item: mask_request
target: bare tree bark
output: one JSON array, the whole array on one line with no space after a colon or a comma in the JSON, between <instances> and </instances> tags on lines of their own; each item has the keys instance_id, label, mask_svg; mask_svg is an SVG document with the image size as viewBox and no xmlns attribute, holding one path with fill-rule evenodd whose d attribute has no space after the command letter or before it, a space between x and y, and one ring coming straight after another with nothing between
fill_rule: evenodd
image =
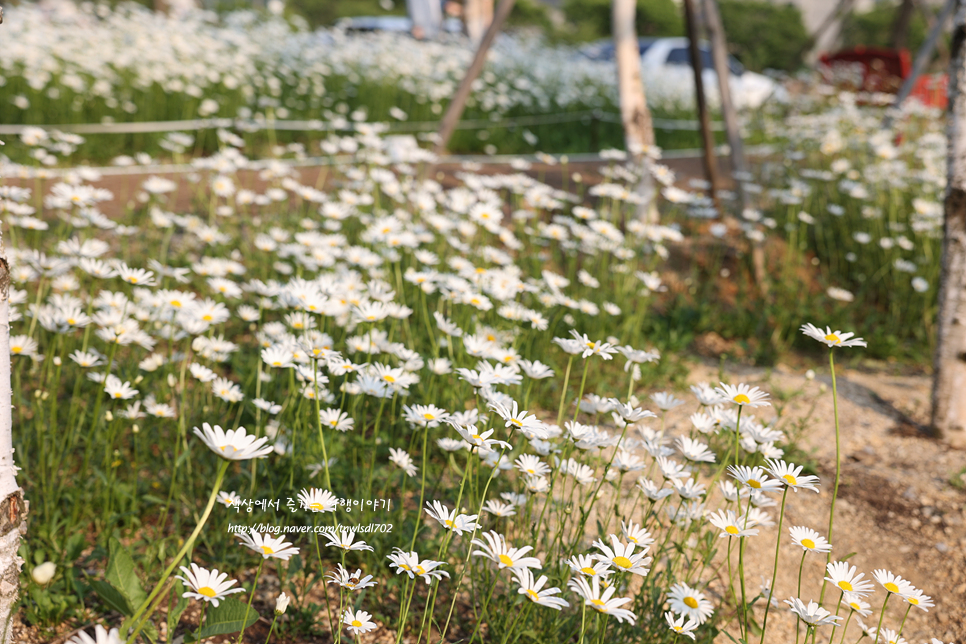
<instances>
[{"instance_id":1,"label":"bare tree bark","mask_svg":"<svg viewBox=\"0 0 966 644\"><path fill-rule=\"evenodd\" d=\"M941 12L934 21L929 34L917 53L911 73L904 81L890 110L885 115L882 128L887 129L892 127L895 112L899 109L904 101L911 93L919 77L924 73L932 58L947 21L957 5L957 0L946 0Z\"/></svg>"},{"instance_id":2,"label":"bare tree bark","mask_svg":"<svg viewBox=\"0 0 966 644\"><path fill-rule=\"evenodd\" d=\"M472 62L449 104L441 122L434 151L437 155L445 152L448 142L456 128L472 89L472 84L479 75L485 63L487 53L493 41L512 10L515 0L500 0L495 16L478 47L476 54Z\"/></svg>"},{"instance_id":3,"label":"bare tree bark","mask_svg":"<svg viewBox=\"0 0 966 644\"><path fill-rule=\"evenodd\" d=\"M823 21L816 30L809 38L799 52L797 58L805 57L818 44L825 32L833 26L840 17L850 10L855 0L840 0L833 10Z\"/></svg>"},{"instance_id":4,"label":"bare tree bark","mask_svg":"<svg viewBox=\"0 0 966 644\"><path fill-rule=\"evenodd\" d=\"M910 23L915 9L915 4L914 0L902 0L892 26L891 39L891 46L896 49L904 48L907 46Z\"/></svg>"},{"instance_id":5,"label":"bare tree bark","mask_svg":"<svg viewBox=\"0 0 966 644\"><path fill-rule=\"evenodd\" d=\"M695 96L702 138L704 153L703 160L707 179L710 185L708 192L717 210L721 212L716 193L717 165L714 147L714 140L703 82L702 71L702 63L699 46L699 34L695 17L696 13L694 0L683 0L686 26L689 44L690 59L693 71L695 86Z\"/></svg>"},{"instance_id":6,"label":"bare tree bark","mask_svg":"<svg viewBox=\"0 0 966 644\"><path fill-rule=\"evenodd\" d=\"M744 184L748 170L736 109L730 93L730 69L728 64L727 41L722 21L716 0L704 0L705 18L711 45L712 59L718 80L722 114L729 145L732 170L736 191L739 198L739 211L743 212L748 206L748 199ZM755 280L762 295L767 297L769 290L763 242L751 241L752 263ZM726 214L725 219L731 219Z\"/></svg>"},{"instance_id":7,"label":"bare tree bark","mask_svg":"<svg viewBox=\"0 0 966 644\"><path fill-rule=\"evenodd\" d=\"M13 457L12 434L12 393L10 381L9 266L0 235L0 500L0 581L0 643L5 644L12 641L12 620L18 600L20 572L24 562L18 555L21 538L26 532L26 509L22 491L16 480L16 468Z\"/></svg>"},{"instance_id":8,"label":"bare tree bark","mask_svg":"<svg viewBox=\"0 0 966 644\"><path fill-rule=\"evenodd\" d=\"M618 78L619 98L622 122L625 134L625 145L628 152L640 167L641 179L636 190L641 199L637 210L638 217L649 224L657 224L659 219L656 203L656 192L648 150L654 147L655 140L651 113L648 109L641 71L641 58L635 26L636 0L612 0L612 27Z\"/></svg>"},{"instance_id":9,"label":"bare tree bark","mask_svg":"<svg viewBox=\"0 0 966 644\"><path fill-rule=\"evenodd\" d=\"M944 234L939 292L938 332L932 398L932 427L936 433L957 447L966 447L966 92L966 6L958 0L954 22L949 77L949 94L947 190L945 201Z\"/></svg>"}]
</instances>

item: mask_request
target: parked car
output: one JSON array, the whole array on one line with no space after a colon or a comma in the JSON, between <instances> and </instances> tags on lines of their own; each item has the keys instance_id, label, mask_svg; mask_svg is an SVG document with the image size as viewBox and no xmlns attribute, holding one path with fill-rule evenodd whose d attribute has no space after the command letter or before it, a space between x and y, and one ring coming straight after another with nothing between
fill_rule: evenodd
<instances>
[{"instance_id":1,"label":"parked car","mask_svg":"<svg viewBox=\"0 0 966 644\"><path fill-rule=\"evenodd\" d=\"M413 21L407 16L359 16L342 18L336 22L335 27L346 32L384 32L411 33ZM443 20L442 31L448 33L462 33L462 22L457 18L448 17Z\"/></svg>"},{"instance_id":2,"label":"parked car","mask_svg":"<svg viewBox=\"0 0 966 644\"><path fill-rule=\"evenodd\" d=\"M638 38L638 47L641 55L642 73L646 82L651 79L667 82L671 79L693 85L693 77L690 73L682 74L682 66L690 71L691 63L688 40L684 38ZM732 96L737 106L756 108L772 96L781 99L787 95L783 88L769 77L746 70L734 56L728 56L728 63ZM709 44L702 42L699 46L704 84L710 94L717 94L717 77L714 67ZM614 60L614 41L606 40L587 45L580 51L585 57L602 62Z\"/></svg>"}]
</instances>

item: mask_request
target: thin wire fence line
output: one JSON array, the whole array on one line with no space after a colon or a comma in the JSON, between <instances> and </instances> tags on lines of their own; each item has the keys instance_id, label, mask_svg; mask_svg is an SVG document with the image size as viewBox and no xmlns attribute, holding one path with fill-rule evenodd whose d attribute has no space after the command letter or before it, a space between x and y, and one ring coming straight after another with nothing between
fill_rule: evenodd
<instances>
[{"instance_id":1,"label":"thin wire fence line","mask_svg":"<svg viewBox=\"0 0 966 644\"><path fill-rule=\"evenodd\" d=\"M246 132L252 132L273 129L279 131L299 131L356 132L370 127L381 133L431 132L439 128L439 121L423 121L388 123L354 123L346 121L298 120L272 119L259 120L222 118L208 118L173 121L155 121L116 123L88 123L45 125L0 125L0 135L17 136L30 128L39 128L49 131L55 130L79 134L140 134L232 128ZM589 119L612 123L621 123L620 114L599 110L584 111L516 117L498 120L484 119L469 119L461 121L456 127L461 130L529 126L570 122ZM685 119L653 119L653 125L656 129L698 131L699 121ZM723 123L715 121L711 127L717 131L723 130Z\"/></svg>"},{"instance_id":2,"label":"thin wire fence line","mask_svg":"<svg viewBox=\"0 0 966 644\"><path fill-rule=\"evenodd\" d=\"M101 167L77 166L70 168L38 168L47 178L54 178L77 172L80 168L98 173L102 176L117 176L163 174L182 174L205 171L207 169L188 164L159 164L155 165L107 166ZM257 171L280 162L292 167L338 166L356 163L357 158L350 156L338 157L310 157L302 159L272 159L251 161L243 170ZM539 164L543 163L540 158L530 155L448 155L435 160L436 166L459 163L478 163L482 165L507 165L510 161L523 159ZM559 162L562 157L566 157L569 163L604 163L612 160L603 158L599 153L575 153L553 157ZM662 159L676 159L697 158L704 154L702 149L665 150L662 154ZM774 145L758 145L745 149L749 155L763 156L775 153ZM727 144L715 147L716 156L726 156L729 151ZM32 172L31 175L22 177L8 176L8 179L20 179L35 178Z\"/></svg>"}]
</instances>

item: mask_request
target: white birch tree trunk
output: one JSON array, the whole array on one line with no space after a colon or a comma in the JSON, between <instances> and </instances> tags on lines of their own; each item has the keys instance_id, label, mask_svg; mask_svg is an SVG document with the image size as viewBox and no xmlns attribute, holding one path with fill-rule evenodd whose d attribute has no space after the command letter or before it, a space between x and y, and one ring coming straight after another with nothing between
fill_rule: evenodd
<instances>
[{"instance_id":1,"label":"white birch tree trunk","mask_svg":"<svg viewBox=\"0 0 966 644\"><path fill-rule=\"evenodd\" d=\"M16 481L16 467L13 460L12 431L12 402L10 354L9 303L9 266L0 235L0 500L0 581L0 643L12 642L11 628L14 609L18 601L20 572L24 562L18 555L21 537L26 531L26 509L22 492Z\"/></svg>"},{"instance_id":2,"label":"white birch tree trunk","mask_svg":"<svg viewBox=\"0 0 966 644\"><path fill-rule=\"evenodd\" d=\"M647 153L655 144L652 118L647 105L641 70L641 59L635 25L636 0L612 0L612 28L618 77L619 97L622 122L625 132L625 144L628 152L641 166L642 178L636 190L643 200L638 209L638 216L649 224L658 224L658 217L654 180L650 170L651 160Z\"/></svg>"},{"instance_id":3,"label":"white birch tree trunk","mask_svg":"<svg viewBox=\"0 0 966 644\"><path fill-rule=\"evenodd\" d=\"M932 395L932 424L935 431L955 446L966 447L966 95L963 91L966 87L966 7L960 0L957 4L953 30L953 38L949 74L949 121L947 125L948 145L946 199L946 210L943 228L942 270L939 281L939 322Z\"/></svg>"},{"instance_id":4,"label":"white birch tree trunk","mask_svg":"<svg viewBox=\"0 0 966 644\"><path fill-rule=\"evenodd\" d=\"M966 92L966 7L960 0L955 12L949 79L949 98L947 191L945 201L944 231L939 298L938 333L932 397L932 426L938 434L955 446L966 447Z\"/></svg>"}]
</instances>

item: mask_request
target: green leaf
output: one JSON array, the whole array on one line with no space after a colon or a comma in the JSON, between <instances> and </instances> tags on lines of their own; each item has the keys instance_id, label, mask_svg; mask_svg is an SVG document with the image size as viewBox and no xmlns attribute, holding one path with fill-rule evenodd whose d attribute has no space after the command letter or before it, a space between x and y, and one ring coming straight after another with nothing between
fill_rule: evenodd
<instances>
[{"instance_id":1,"label":"green leaf","mask_svg":"<svg viewBox=\"0 0 966 644\"><path fill-rule=\"evenodd\" d=\"M116 538L111 538L109 544L109 561L105 576L107 580L124 598L130 607L138 607L146 600L146 594L136 573L136 567L129 553Z\"/></svg>"},{"instance_id":2,"label":"green leaf","mask_svg":"<svg viewBox=\"0 0 966 644\"><path fill-rule=\"evenodd\" d=\"M148 621L142 629L141 634L147 638L151 644L156 644L158 641L160 635L157 629L152 622Z\"/></svg>"},{"instance_id":3,"label":"green leaf","mask_svg":"<svg viewBox=\"0 0 966 644\"><path fill-rule=\"evenodd\" d=\"M188 606L188 599L182 596L185 591L183 583L179 580L176 580L172 590L174 594L173 599L177 600L173 607L169 608L167 619L167 631L169 641L173 640L175 631L182 615Z\"/></svg>"},{"instance_id":4,"label":"green leaf","mask_svg":"<svg viewBox=\"0 0 966 644\"><path fill-rule=\"evenodd\" d=\"M247 604L233 597L229 597L219 603L218 608L210 607L207 612L204 625L198 634L200 639L217 635L235 633L255 623L260 618L254 607L249 610ZM248 610L248 618L245 622L246 610Z\"/></svg>"},{"instance_id":5,"label":"green leaf","mask_svg":"<svg viewBox=\"0 0 966 644\"><path fill-rule=\"evenodd\" d=\"M856 552L852 552L841 558L837 560L839 561L845 561L858 553Z\"/></svg>"},{"instance_id":6,"label":"green leaf","mask_svg":"<svg viewBox=\"0 0 966 644\"><path fill-rule=\"evenodd\" d=\"M97 580L90 580L90 584L100 599L112 609L126 616L131 616L134 612L130 605L123 595L108 582Z\"/></svg>"}]
</instances>

